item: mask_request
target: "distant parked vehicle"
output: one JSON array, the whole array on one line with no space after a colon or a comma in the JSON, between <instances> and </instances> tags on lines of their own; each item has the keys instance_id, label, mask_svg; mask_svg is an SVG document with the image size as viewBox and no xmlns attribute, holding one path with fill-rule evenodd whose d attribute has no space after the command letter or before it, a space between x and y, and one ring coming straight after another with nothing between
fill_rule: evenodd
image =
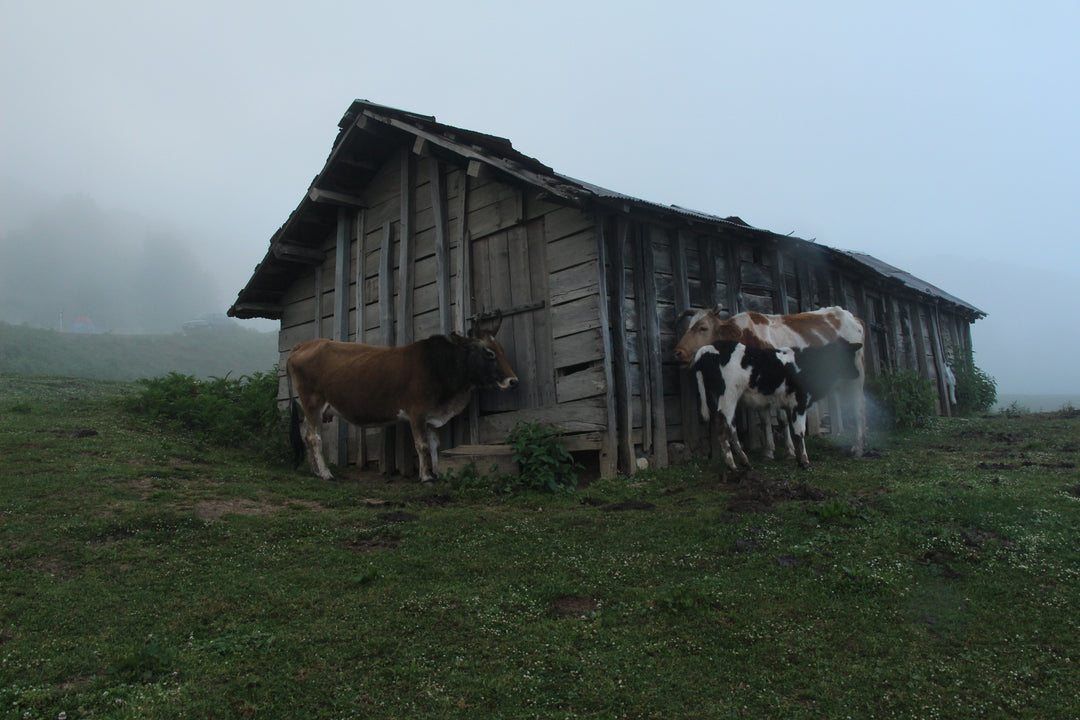
<instances>
[{"instance_id":1,"label":"distant parked vehicle","mask_svg":"<svg viewBox=\"0 0 1080 720\"><path fill-rule=\"evenodd\" d=\"M221 313L206 313L192 320L183 323L182 330L184 334L188 334L205 331L210 329L226 327L235 327L237 324L234 320Z\"/></svg>"}]
</instances>

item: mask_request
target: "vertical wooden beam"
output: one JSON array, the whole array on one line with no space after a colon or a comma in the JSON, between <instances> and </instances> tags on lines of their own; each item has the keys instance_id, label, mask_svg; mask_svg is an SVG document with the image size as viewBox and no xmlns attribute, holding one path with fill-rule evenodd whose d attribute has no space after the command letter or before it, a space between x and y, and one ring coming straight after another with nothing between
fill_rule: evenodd
<instances>
[{"instance_id":1,"label":"vertical wooden beam","mask_svg":"<svg viewBox=\"0 0 1080 720\"><path fill-rule=\"evenodd\" d=\"M414 340L415 242L413 231L415 156L410 152L406 151L401 153L400 199L398 278L398 298L399 310L397 319L398 329L397 344L406 345ZM395 429L396 434L395 443L398 470L405 475L411 475L417 460L411 449L414 443L408 442L412 431L406 432L402 423L398 423Z\"/></svg>"},{"instance_id":2,"label":"vertical wooden beam","mask_svg":"<svg viewBox=\"0 0 1080 720\"><path fill-rule=\"evenodd\" d=\"M404 345L412 342L414 322L414 240L412 231L414 155L404 151L401 158L400 210L399 230L398 289L398 343Z\"/></svg>"},{"instance_id":3,"label":"vertical wooden beam","mask_svg":"<svg viewBox=\"0 0 1080 720\"><path fill-rule=\"evenodd\" d=\"M356 326L354 338L355 342L361 343L366 342L365 333L364 306L365 290L366 226L366 209L361 209L356 214L355 225L356 229L355 302L355 308ZM357 445L356 459L357 467L361 469L365 468L368 460L367 439L367 430L357 427L355 436Z\"/></svg>"},{"instance_id":4,"label":"vertical wooden beam","mask_svg":"<svg viewBox=\"0 0 1080 720\"><path fill-rule=\"evenodd\" d=\"M383 346L393 346L395 341L393 296L394 282L392 259L393 241L392 223L388 221L384 224L380 251L378 284L379 290L380 341ZM395 471L394 457L394 445L395 435L393 426L379 429L380 463L380 471L387 476Z\"/></svg>"},{"instance_id":5,"label":"vertical wooden beam","mask_svg":"<svg viewBox=\"0 0 1080 720\"><path fill-rule=\"evenodd\" d=\"M701 279L701 307L711 309L724 300L716 297L716 289L717 283L715 257L716 239L705 235L698 235L698 244Z\"/></svg>"},{"instance_id":6,"label":"vertical wooden beam","mask_svg":"<svg viewBox=\"0 0 1080 720\"><path fill-rule=\"evenodd\" d=\"M618 217L616 232L612 234L608 255L611 265L611 308L610 317L616 319L612 324L615 380L617 389L616 404L618 435L619 466L626 475L633 475L637 470L633 438L632 393L625 324L622 320L625 294L625 262L624 249L629 240L629 225L625 217Z\"/></svg>"},{"instance_id":7,"label":"vertical wooden beam","mask_svg":"<svg viewBox=\"0 0 1080 720\"><path fill-rule=\"evenodd\" d=\"M439 307L440 333L447 334L452 330L450 272L450 253L446 202L441 163L432 156L428 161L430 176L430 185L435 225L435 245L436 283Z\"/></svg>"},{"instance_id":8,"label":"vertical wooden beam","mask_svg":"<svg viewBox=\"0 0 1080 720\"><path fill-rule=\"evenodd\" d=\"M945 373L945 367L946 361L937 308L936 304L931 308L930 319L931 339L937 371L937 386L940 399L940 405L944 415L952 416L952 407L949 396Z\"/></svg>"},{"instance_id":9,"label":"vertical wooden beam","mask_svg":"<svg viewBox=\"0 0 1080 720\"><path fill-rule=\"evenodd\" d=\"M772 269L773 279L776 296L779 302L774 302L774 312L785 315L790 314L790 306L788 298L786 274L784 257L780 251L778 246L774 244L772 250Z\"/></svg>"},{"instance_id":10,"label":"vertical wooden beam","mask_svg":"<svg viewBox=\"0 0 1080 720\"><path fill-rule=\"evenodd\" d=\"M323 288L323 266L320 264L314 268L314 323L314 338L320 338L324 337L322 330L322 308L321 308Z\"/></svg>"},{"instance_id":11,"label":"vertical wooden beam","mask_svg":"<svg viewBox=\"0 0 1080 720\"><path fill-rule=\"evenodd\" d=\"M727 295L725 299L728 304L727 309L732 315L744 310L740 299L741 293L741 262L738 250L738 241L733 238L725 238L723 249L726 258L727 278Z\"/></svg>"},{"instance_id":12,"label":"vertical wooden beam","mask_svg":"<svg viewBox=\"0 0 1080 720\"><path fill-rule=\"evenodd\" d=\"M648 365L648 380L651 402L652 436L654 465L666 468L668 461L665 403L662 369L663 358L660 335L656 286L656 274L652 238L655 228L643 224L638 239L639 264L642 294L638 299L639 337L645 340L640 344L645 351L640 359L643 366Z\"/></svg>"},{"instance_id":13,"label":"vertical wooden beam","mask_svg":"<svg viewBox=\"0 0 1080 720\"><path fill-rule=\"evenodd\" d=\"M355 276L356 287L355 302L356 321L355 342L365 342L364 307L364 301L366 242L366 210L362 209L357 212L356 221L356 247L357 245Z\"/></svg>"},{"instance_id":14,"label":"vertical wooden beam","mask_svg":"<svg viewBox=\"0 0 1080 720\"><path fill-rule=\"evenodd\" d=\"M696 454L699 449L701 427L699 418L696 386L690 373L679 371L680 419L684 444L692 452ZM689 281L686 256L687 238L684 231L680 230L675 233L672 245L672 263L675 294L675 309L677 319L685 311L690 310ZM675 331L676 337L680 337L685 326L685 322L678 322Z\"/></svg>"},{"instance_id":15,"label":"vertical wooden beam","mask_svg":"<svg viewBox=\"0 0 1080 720\"><path fill-rule=\"evenodd\" d=\"M349 213L345 207L338 207L335 258L334 319L333 339L337 341L347 341L349 332L350 236L350 226ZM349 424L343 417L336 417L337 430L336 464L340 467L345 467L348 463L348 450Z\"/></svg>"},{"instance_id":16,"label":"vertical wooden beam","mask_svg":"<svg viewBox=\"0 0 1080 720\"><path fill-rule=\"evenodd\" d=\"M609 238L610 229L607 216L597 215L595 221L597 248L597 274L599 282L601 333L604 350L603 363L605 377L606 431L603 437L600 458L600 477L613 477L618 473L620 448L618 431L619 427L619 412L617 408L617 387L614 352L616 345L613 337L612 314L612 297L609 288L608 274Z\"/></svg>"},{"instance_id":17,"label":"vertical wooden beam","mask_svg":"<svg viewBox=\"0 0 1080 720\"><path fill-rule=\"evenodd\" d=\"M470 244L467 232L467 198L469 182L469 176L463 171L460 175L460 184L458 197L457 214L458 219L455 235L458 276L455 297L455 308L453 321L455 330L462 333L466 333L466 319L472 315L471 300L471 259Z\"/></svg>"}]
</instances>

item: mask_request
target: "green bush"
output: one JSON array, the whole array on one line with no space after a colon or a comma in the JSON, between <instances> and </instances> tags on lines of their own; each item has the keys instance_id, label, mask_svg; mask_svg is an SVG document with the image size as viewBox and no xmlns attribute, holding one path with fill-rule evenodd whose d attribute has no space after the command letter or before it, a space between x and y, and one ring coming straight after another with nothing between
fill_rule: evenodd
<instances>
[{"instance_id":1,"label":"green bush","mask_svg":"<svg viewBox=\"0 0 1080 720\"><path fill-rule=\"evenodd\" d=\"M173 420L201 434L207 442L223 446L242 445L274 454L285 453L282 441L283 419L277 407L278 378L276 370L268 373L256 372L233 380L227 376L200 380L190 375L173 372L161 377L138 380L142 390L129 401L129 409L154 418Z\"/></svg>"},{"instance_id":2,"label":"green bush","mask_svg":"<svg viewBox=\"0 0 1080 720\"><path fill-rule=\"evenodd\" d=\"M997 402L996 380L984 371L975 365L972 351L966 351L953 358L951 366L956 379L956 386L955 390L957 411L962 415L973 415L988 412Z\"/></svg>"},{"instance_id":3,"label":"green bush","mask_svg":"<svg viewBox=\"0 0 1080 720\"><path fill-rule=\"evenodd\" d=\"M575 491L577 483L577 472L581 467L562 443L562 432L553 427L538 423L528 423L519 421L507 437L507 442L513 449L513 460L521 465L519 481L520 488L555 493Z\"/></svg>"},{"instance_id":4,"label":"green bush","mask_svg":"<svg viewBox=\"0 0 1080 720\"><path fill-rule=\"evenodd\" d=\"M930 381L909 370L886 371L872 380L868 389L878 402L882 413L878 423L886 429L909 429L925 426L935 413L937 394L933 385Z\"/></svg>"}]
</instances>

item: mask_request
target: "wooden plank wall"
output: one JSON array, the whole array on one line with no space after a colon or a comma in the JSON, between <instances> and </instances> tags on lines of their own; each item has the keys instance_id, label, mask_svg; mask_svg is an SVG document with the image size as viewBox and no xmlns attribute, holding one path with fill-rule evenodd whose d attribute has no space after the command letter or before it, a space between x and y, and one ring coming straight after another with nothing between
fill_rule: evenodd
<instances>
[{"instance_id":1,"label":"wooden plank wall","mask_svg":"<svg viewBox=\"0 0 1080 720\"><path fill-rule=\"evenodd\" d=\"M400 344L441 332L466 331L474 314L498 310L506 313L498 337L521 382L513 392L483 391L440 437L441 446L501 443L519 420L551 422L568 433L568 445L576 450L600 450L607 427L605 352L601 330L598 244L593 219L580 211L540 199L536 192L506 183L482 169L470 176L469 167L405 149L381 167L371 182L355 192L365 207L343 212L339 230L347 235L347 252L339 253L339 232L331 233L320 246L326 258L296 281L286 296L279 339L281 378L279 398L288 396L283 364L293 343L336 333L350 340L379 344ZM347 430L345 449L339 450L336 420L323 429L328 459L347 459L369 469L411 472L416 461L405 424L387 429ZM347 283L344 299L334 292ZM343 257L349 266L337 270Z\"/></svg>"},{"instance_id":2,"label":"wooden plank wall","mask_svg":"<svg viewBox=\"0 0 1080 720\"><path fill-rule=\"evenodd\" d=\"M962 347L968 323L923 301L894 293L886 286L831 266L821 251L764 239L741 231L694 232L691 228L667 226L618 215L597 221L603 235L612 355L613 390L612 395L619 471L633 473L642 455L663 466L667 461L667 443L681 442L694 454L706 453L712 436L698 417L696 390L671 355L686 324L676 322L683 310L722 305L733 312L748 310L769 313L797 312L839 304L865 320L869 335L866 345L867 373L871 377L888 368L911 367L937 384L944 398L940 369L952 347ZM845 412L836 402L829 408L833 430L841 430Z\"/></svg>"}]
</instances>

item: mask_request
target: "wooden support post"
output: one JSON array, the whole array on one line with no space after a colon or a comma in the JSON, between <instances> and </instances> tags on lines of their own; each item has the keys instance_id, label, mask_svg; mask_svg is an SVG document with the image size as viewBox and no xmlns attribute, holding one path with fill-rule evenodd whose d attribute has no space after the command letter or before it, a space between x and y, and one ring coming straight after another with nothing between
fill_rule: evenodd
<instances>
[{"instance_id":1,"label":"wooden support post","mask_svg":"<svg viewBox=\"0 0 1080 720\"><path fill-rule=\"evenodd\" d=\"M595 220L597 248L597 274L599 281L601 336L604 350L603 362L605 375L606 431L603 435L600 458L600 477L613 477L618 473L620 447L618 434L617 385L615 375L614 346L611 317L612 298L610 294L608 276L609 236L610 229L607 217L598 215Z\"/></svg>"},{"instance_id":2,"label":"wooden support post","mask_svg":"<svg viewBox=\"0 0 1080 720\"><path fill-rule=\"evenodd\" d=\"M612 324L615 380L616 384L616 410L617 414L619 466L625 474L631 475L637 472L632 425L632 394L625 324L621 321ZM619 217L608 255L611 263L611 318L624 318L623 310L625 294L625 262L624 249L629 240L629 222L623 217Z\"/></svg>"},{"instance_id":3,"label":"wooden support post","mask_svg":"<svg viewBox=\"0 0 1080 720\"><path fill-rule=\"evenodd\" d=\"M639 272L634 276L641 279L641 293L636 299L638 304L639 334L643 351L640 357L641 366L648 368L648 379L653 455L654 464L658 467L666 467L668 463L666 419L662 370L662 355L657 304L655 260L652 248L651 234L655 229L643 224L638 235L638 256Z\"/></svg>"},{"instance_id":4,"label":"wooden support post","mask_svg":"<svg viewBox=\"0 0 1080 720\"><path fill-rule=\"evenodd\" d=\"M355 290L355 330L354 341L360 343L367 342L365 335L364 306L364 299L366 244L366 210L361 209L357 212L355 221L356 233ZM356 460L358 468L362 469L366 467L368 459L367 440L367 431L358 427L356 431L357 445Z\"/></svg>"},{"instance_id":5,"label":"wooden support post","mask_svg":"<svg viewBox=\"0 0 1080 720\"><path fill-rule=\"evenodd\" d=\"M349 294L350 270L349 266L350 252L350 231L349 211L344 207L339 207L337 217L335 260L334 315L333 339L337 341L347 341L349 332ZM336 417L337 429L336 463L340 468L348 465L348 446L349 424L343 417Z\"/></svg>"},{"instance_id":6,"label":"wooden support post","mask_svg":"<svg viewBox=\"0 0 1080 720\"><path fill-rule=\"evenodd\" d=\"M415 159L411 152L402 152L401 158L400 207L399 229L398 290L397 345L407 345L414 340L414 326L415 240L413 236L414 184ZM404 476L412 475L417 461L411 440L411 430L407 431L402 423L397 423L396 454L398 469Z\"/></svg>"},{"instance_id":7,"label":"wooden support post","mask_svg":"<svg viewBox=\"0 0 1080 720\"><path fill-rule=\"evenodd\" d=\"M938 309L935 305L930 308L930 318L931 340L934 353L934 358L937 369L937 388L941 400L940 405L944 415L952 416L952 406L949 396L946 375L946 359L938 314Z\"/></svg>"},{"instance_id":8,"label":"wooden support post","mask_svg":"<svg viewBox=\"0 0 1080 720\"><path fill-rule=\"evenodd\" d=\"M384 224L380 252L379 275L379 308L381 344L385 346L393 346L395 338L394 327L393 289L394 281L392 260L393 240L392 224L388 221ZM379 429L380 461L380 470L385 476L393 473L396 468L394 461L394 446L395 434L393 426Z\"/></svg>"},{"instance_id":9,"label":"wooden support post","mask_svg":"<svg viewBox=\"0 0 1080 720\"><path fill-rule=\"evenodd\" d=\"M447 212L441 163L433 157L428 160L430 175L430 185L435 226L435 245L436 283L439 307L440 333L447 334L452 330L450 274L450 254Z\"/></svg>"},{"instance_id":10,"label":"wooden support post","mask_svg":"<svg viewBox=\"0 0 1080 720\"><path fill-rule=\"evenodd\" d=\"M693 454L699 452L701 425L699 419L699 406L697 389L691 374L680 370L679 376L680 416L684 444ZM672 245L672 262L675 293L675 307L676 317L680 317L684 311L691 310L689 291L689 279L686 256L687 240L685 233L681 230L676 232ZM687 323L681 322L674 328L676 337L680 337Z\"/></svg>"}]
</instances>

